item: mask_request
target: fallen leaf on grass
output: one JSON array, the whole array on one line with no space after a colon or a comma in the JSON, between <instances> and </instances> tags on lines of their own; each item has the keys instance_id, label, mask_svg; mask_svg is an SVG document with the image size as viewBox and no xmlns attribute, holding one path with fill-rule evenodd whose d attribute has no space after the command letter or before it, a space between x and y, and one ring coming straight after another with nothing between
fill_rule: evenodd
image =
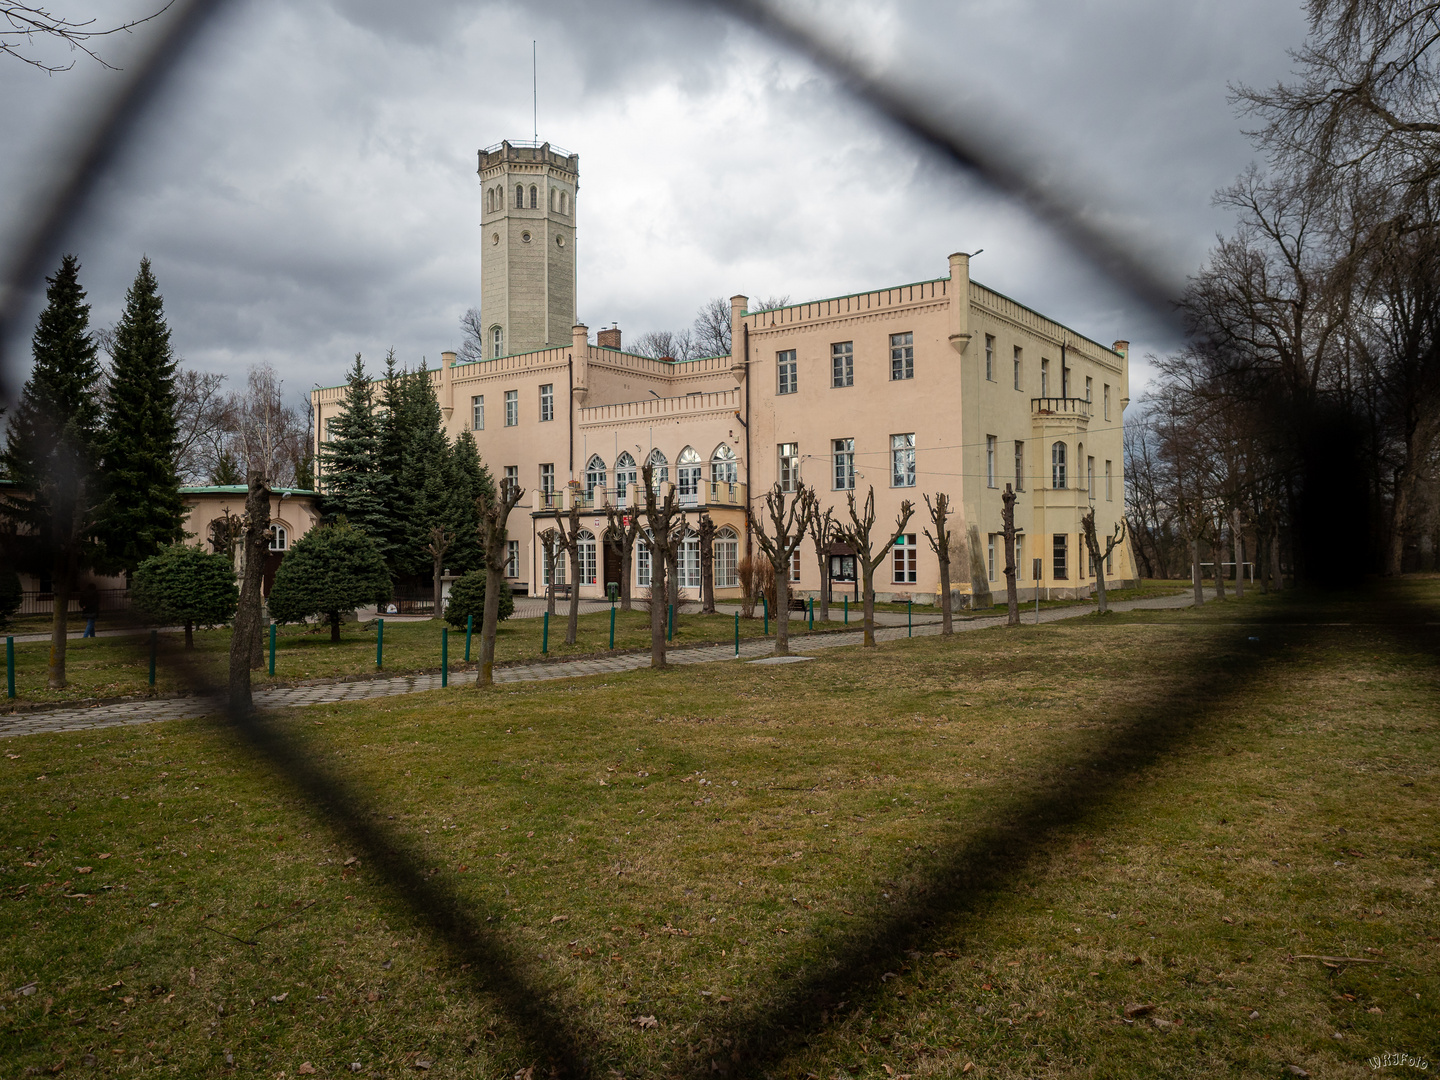
<instances>
[{"instance_id":1,"label":"fallen leaf on grass","mask_svg":"<svg viewBox=\"0 0 1440 1080\"><path fill-rule=\"evenodd\" d=\"M306 1062L300 1065L297 1070L297 1073L302 1074L315 1074L317 1070L315 1068L312 1063Z\"/></svg>"},{"instance_id":2,"label":"fallen leaf on grass","mask_svg":"<svg viewBox=\"0 0 1440 1080\"><path fill-rule=\"evenodd\" d=\"M976 1067L972 1061L967 1061L962 1068L962 1073L967 1073L973 1071Z\"/></svg>"},{"instance_id":3,"label":"fallen leaf on grass","mask_svg":"<svg viewBox=\"0 0 1440 1080\"><path fill-rule=\"evenodd\" d=\"M642 1029L654 1028L658 1026L658 1021L655 1016L640 1016L631 1021Z\"/></svg>"},{"instance_id":4,"label":"fallen leaf on grass","mask_svg":"<svg viewBox=\"0 0 1440 1080\"><path fill-rule=\"evenodd\" d=\"M1232 917L1226 916L1222 917L1222 922L1233 925L1234 921Z\"/></svg>"},{"instance_id":5,"label":"fallen leaf on grass","mask_svg":"<svg viewBox=\"0 0 1440 1080\"><path fill-rule=\"evenodd\" d=\"M93 868L88 866L78 867L77 866L76 871L81 874L88 874L93 872Z\"/></svg>"},{"instance_id":6,"label":"fallen leaf on grass","mask_svg":"<svg viewBox=\"0 0 1440 1080\"><path fill-rule=\"evenodd\" d=\"M285 1001L288 996L288 992L287 992L270 997L269 1000L273 1003L281 1003Z\"/></svg>"},{"instance_id":7,"label":"fallen leaf on grass","mask_svg":"<svg viewBox=\"0 0 1440 1080\"><path fill-rule=\"evenodd\" d=\"M550 921L552 924L558 922L567 921L570 917L567 915L554 915Z\"/></svg>"},{"instance_id":8,"label":"fallen leaf on grass","mask_svg":"<svg viewBox=\"0 0 1440 1080\"><path fill-rule=\"evenodd\" d=\"M1143 1016L1153 1011L1156 1006L1152 1004L1133 1004L1125 1007L1124 1012L1126 1017L1133 1018Z\"/></svg>"}]
</instances>

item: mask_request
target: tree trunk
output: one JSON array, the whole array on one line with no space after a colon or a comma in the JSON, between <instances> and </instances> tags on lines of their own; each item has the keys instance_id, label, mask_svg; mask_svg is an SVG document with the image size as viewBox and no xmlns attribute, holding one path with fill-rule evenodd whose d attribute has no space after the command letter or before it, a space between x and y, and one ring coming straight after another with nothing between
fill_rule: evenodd
<instances>
[{"instance_id":1,"label":"tree trunk","mask_svg":"<svg viewBox=\"0 0 1440 1080\"><path fill-rule=\"evenodd\" d=\"M776 640L774 656L790 656L788 633L790 609L789 600L789 556L787 552L783 572L777 567L776 574Z\"/></svg>"},{"instance_id":2,"label":"tree trunk","mask_svg":"<svg viewBox=\"0 0 1440 1080\"><path fill-rule=\"evenodd\" d=\"M577 582L570 584L570 592L566 639L566 645L575 645L577 641L579 605L580 601L578 590L578 573Z\"/></svg>"},{"instance_id":3,"label":"tree trunk","mask_svg":"<svg viewBox=\"0 0 1440 1080\"><path fill-rule=\"evenodd\" d=\"M1215 562L1216 600L1221 601L1226 600L1225 574L1223 559L1225 549L1223 527L1217 531L1216 541L1212 546L1212 552Z\"/></svg>"},{"instance_id":4,"label":"tree trunk","mask_svg":"<svg viewBox=\"0 0 1440 1080\"><path fill-rule=\"evenodd\" d=\"M1192 569L1194 602L1197 607L1204 604L1203 587L1203 579L1201 575L1200 542L1199 536L1197 534L1192 540Z\"/></svg>"},{"instance_id":5,"label":"tree trunk","mask_svg":"<svg viewBox=\"0 0 1440 1080\"><path fill-rule=\"evenodd\" d=\"M863 647L872 648L876 646L874 631L874 610L875 596L873 584L874 567L870 565L870 560L857 554L857 563L860 564L863 590Z\"/></svg>"},{"instance_id":6,"label":"tree trunk","mask_svg":"<svg viewBox=\"0 0 1440 1080\"><path fill-rule=\"evenodd\" d=\"M699 529L701 572L702 614L715 614L714 558L713 549L715 529L708 516L702 517L702 523Z\"/></svg>"},{"instance_id":7,"label":"tree trunk","mask_svg":"<svg viewBox=\"0 0 1440 1080\"><path fill-rule=\"evenodd\" d=\"M1404 545L1405 526L1410 513L1411 497L1413 484L1410 477L1411 469L1398 470L1395 479L1384 565L1385 576L1395 576L1401 573Z\"/></svg>"},{"instance_id":8,"label":"tree trunk","mask_svg":"<svg viewBox=\"0 0 1440 1080\"><path fill-rule=\"evenodd\" d=\"M185 646L186 650L193 650L194 646L193 639L193 620L187 619L184 626L185 634Z\"/></svg>"},{"instance_id":9,"label":"tree trunk","mask_svg":"<svg viewBox=\"0 0 1440 1080\"><path fill-rule=\"evenodd\" d=\"M1243 599L1244 593L1244 564L1243 531L1239 509L1232 511L1231 523L1234 558L1236 569L1235 596L1237 600Z\"/></svg>"},{"instance_id":10,"label":"tree trunk","mask_svg":"<svg viewBox=\"0 0 1440 1080\"><path fill-rule=\"evenodd\" d=\"M495 560L487 558L486 583L482 621L480 656L477 678L477 686L493 686L493 678L502 576L500 567Z\"/></svg>"},{"instance_id":11,"label":"tree trunk","mask_svg":"<svg viewBox=\"0 0 1440 1080\"><path fill-rule=\"evenodd\" d=\"M628 612L632 610L632 596L631 581L633 569L633 543L622 545L620 564L620 610Z\"/></svg>"},{"instance_id":12,"label":"tree trunk","mask_svg":"<svg viewBox=\"0 0 1440 1080\"><path fill-rule=\"evenodd\" d=\"M340 627L341 618L339 610L331 612L329 616L331 633L331 643L337 643L341 642Z\"/></svg>"},{"instance_id":13,"label":"tree trunk","mask_svg":"<svg viewBox=\"0 0 1440 1080\"><path fill-rule=\"evenodd\" d=\"M1271 573L1276 594L1284 591L1284 587L1281 554L1281 538L1278 520L1272 523L1269 547L1270 553Z\"/></svg>"},{"instance_id":14,"label":"tree trunk","mask_svg":"<svg viewBox=\"0 0 1440 1080\"><path fill-rule=\"evenodd\" d=\"M1097 563L1096 584L1096 591L1098 606L1098 613L1103 614L1108 613L1108 607L1103 559L1098 556L1098 552L1092 550L1091 554Z\"/></svg>"},{"instance_id":15,"label":"tree trunk","mask_svg":"<svg viewBox=\"0 0 1440 1080\"><path fill-rule=\"evenodd\" d=\"M666 545L656 537L657 542L651 545L651 594L650 605L651 627L651 669L664 669L666 665L666 597L668 593L666 575L667 557L665 553Z\"/></svg>"},{"instance_id":16,"label":"tree trunk","mask_svg":"<svg viewBox=\"0 0 1440 1080\"><path fill-rule=\"evenodd\" d=\"M950 561L947 550L939 559L942 623L942 636L949 636L953 634L953 606L950 567Z\"/></svg>"},{"instance_id":17,"label":"tree trunk","mask_svg":"<svg viewBox=\"0 0 1440 1080\"><path fill-rule=\"evenodd\" d=\"M1016 496L1008 482L1002 498L1002 522L1004 533L1005 555L1005 570L1007 594L1007 626L1016 626L1020 624L1018 601L1017 576L1015 558L1014 504Z\"/></svg>"},{"instance_id":18,"label":"tree trunk","mask_svg":"<svg viewBox=\"0 0 1440 1080\"><path fill-rule=\"evenodd\" d=\"M63 689L67 686L66 669L66 654L68 643L68 606L73 586L71 561L67 554L59 554L56 558L52 572L53 602L51 647L49 655L47 684L50 689Z\"/></svg>"},{"instance_id":19,"label":"tree trunk","mask_svg":"<svg viewBox=\"0 0 1440 1080\"><path fill-rule=\"evenodd\" d=\"M234 620L229 659L229 696L231 711L248 714L252 706L250 674L261 634L263 572L270 526L270 492L264 477L257 472L249 476L244 529L241 540L243 555L242 578L239 600Z\"/></svg>"},{"instance_id":20,"label":"tree trunk","mask_svg":"<svg viewBox=\"0 0 1440 1080\"><path fill-rule=\"evenodd\" d=\"M968 543L972 594L971 605L975 610L993 607L993 597L989 583L989 573L985 555L980 546L980 536L977 525L970 524L967 535Z\"/></svg>"},{"instance_id":21,"label":"tree trunk","mask_svg":"<svg viewBox=\"0 0 1440 1080\"><path fill-rule=\"evenodd\" d=\"M820 577L819 618L822 623L828 623L830 617L829 612L831 584L828 553L820 558Z\"/></svg>"},{"instance_id":22,"label":"tree trunk","mask_svg":"<svg viewBox=\"0 0 1440 1080\"><path fill-rule=\"evenodd\" d=\"M1267 559L1268 551L1268 543L1264 520L1257 522L1256 535L1256 552L1257 582L1262 595L1268 594L1269 590L1268 578L1269 566Z\"/></svg>"},{"instance_id":23,"label":"tree trunk","mask_svg":"<svg viewBox=\"0 0 1440 1080\"><path fill-rule=\"evenodd\" d=\"M443 574L443 563L441 558L437 557L434 561L433 572L433 618L438 619L443 618L442 599L443 584L442 580Z\"/></svg>"}]
</instances>

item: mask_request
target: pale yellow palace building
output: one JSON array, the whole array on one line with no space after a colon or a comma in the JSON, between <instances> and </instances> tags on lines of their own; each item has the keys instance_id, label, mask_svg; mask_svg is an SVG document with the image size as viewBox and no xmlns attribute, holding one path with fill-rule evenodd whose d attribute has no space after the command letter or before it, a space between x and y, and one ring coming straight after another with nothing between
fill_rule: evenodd
<instances>
[{"instance_id":1,"label":"pale yellow palace building","mask_svg":"<svg viewBox=\"0 0 1440 1080\"><path fill-rule=\"evenodd\" d=\"M461 364L448 352L433 375L448 436L470 429L493 475L514 477L527 494L510 519L508 576L517 591L541 592L544 574L537 537L553 514L578 501L585 529L579 564L565 574L585 595L602 596L619 571L604 542L606 504L636 505L640 467L649 459L661 480L677 486L683 506L707 510L718 526L715 568L718 597L737 596L735 566L748 547L745 513L774 485L805 481L844 519L847 493L875 490L879 532L891 525L903 500L918 506L901 543L875 577L880 597L934 601L939 587L938 560L926 541L925 494L948 493L959 515L955 533L974 538L993 592L1003 596L1002 493L1006 482L1016 486L1022 596L1033 597L1036 586L1057 596L1089 591L1096 579L1080 533L1081 515L1093 504L1102 538L1123 515L1122 422L1128 399L1128 342L1104 346L970 279L968 254L950 254L945 277L751 312L743 294L731 298L731 353L680 362L625 353L618 328L591 333L576 317L576 205L579 157L550 146L506 142L479 153L483 235L482 302L488 359ZM342 405L344 386L312 392L318 441ZM818 564L808 540L792 574L798 596L819 589ZM1116 549L1104 574L1112 586L1137 577L1128 544ZM681 552L681 587L698 596L700 565L697 539ZM843 547L833 550L834 595L851 594L854 563ZM972 594L968 559L953 570L955 592ZM649 558L642 550L635 559L636 588L648 586Z\"/></svg>"}]
</instances>

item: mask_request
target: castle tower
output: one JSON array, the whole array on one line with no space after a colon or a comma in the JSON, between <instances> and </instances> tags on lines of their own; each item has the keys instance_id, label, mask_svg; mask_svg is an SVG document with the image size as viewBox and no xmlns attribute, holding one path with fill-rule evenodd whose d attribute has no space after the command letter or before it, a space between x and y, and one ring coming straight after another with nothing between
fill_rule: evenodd
<instances>
[{"instance_id":1,"label":"castle tower","mask_svg":"<svg viewBox=\"0 0 1440 1080\"><path fill-rule=\"evenodd\" d=\"M486 331L485 352L486 358L570 345L576 318L575 204L578 187L578 154L569 154L546 143L539 145L505 142L478 152L478 172L482 188L482 315Z\"/></svg>"}]
</instances>

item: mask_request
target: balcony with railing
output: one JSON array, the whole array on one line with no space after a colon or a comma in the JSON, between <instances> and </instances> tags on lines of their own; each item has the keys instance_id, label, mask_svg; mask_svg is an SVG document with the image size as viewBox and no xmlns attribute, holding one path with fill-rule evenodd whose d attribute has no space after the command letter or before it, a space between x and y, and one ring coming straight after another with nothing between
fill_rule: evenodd
<instances>
[{"instance_id":1,"label":"balcony with railing","mask_svg":"<svg viewBox=\"0 0 1440 1080\"><path fill-rule=\"evenodd\" d=\"M1092 414L1093 403L1088 399L1068 397L1040 397L1031 399L1032 414L1037 416L1046 415L1071 415L1088 419Z\"/></svg>"},{"instance_id":2,"label":"balcony with railing","mask_svg":"<svg viewBox=\"0 0 1440 1080\"><path fill-rule=\"evenodd\" d=\"M597 487L589 489L574 484L555 491L540 491L536 493L533 513L538 516L552 516L567 512L573 507L585 513L600 513L609 507L637 509L645 505L643 490L638 484L628 484L621 488ZM732 507L743 510L747 504L747 485L737 482L702 482L695 485L686 484L679 487L677 493L679 506L683 509L717 508ZM667 482L660 485L661 497L666 489L674 485Z\"/></svg>"}]
</instances>

